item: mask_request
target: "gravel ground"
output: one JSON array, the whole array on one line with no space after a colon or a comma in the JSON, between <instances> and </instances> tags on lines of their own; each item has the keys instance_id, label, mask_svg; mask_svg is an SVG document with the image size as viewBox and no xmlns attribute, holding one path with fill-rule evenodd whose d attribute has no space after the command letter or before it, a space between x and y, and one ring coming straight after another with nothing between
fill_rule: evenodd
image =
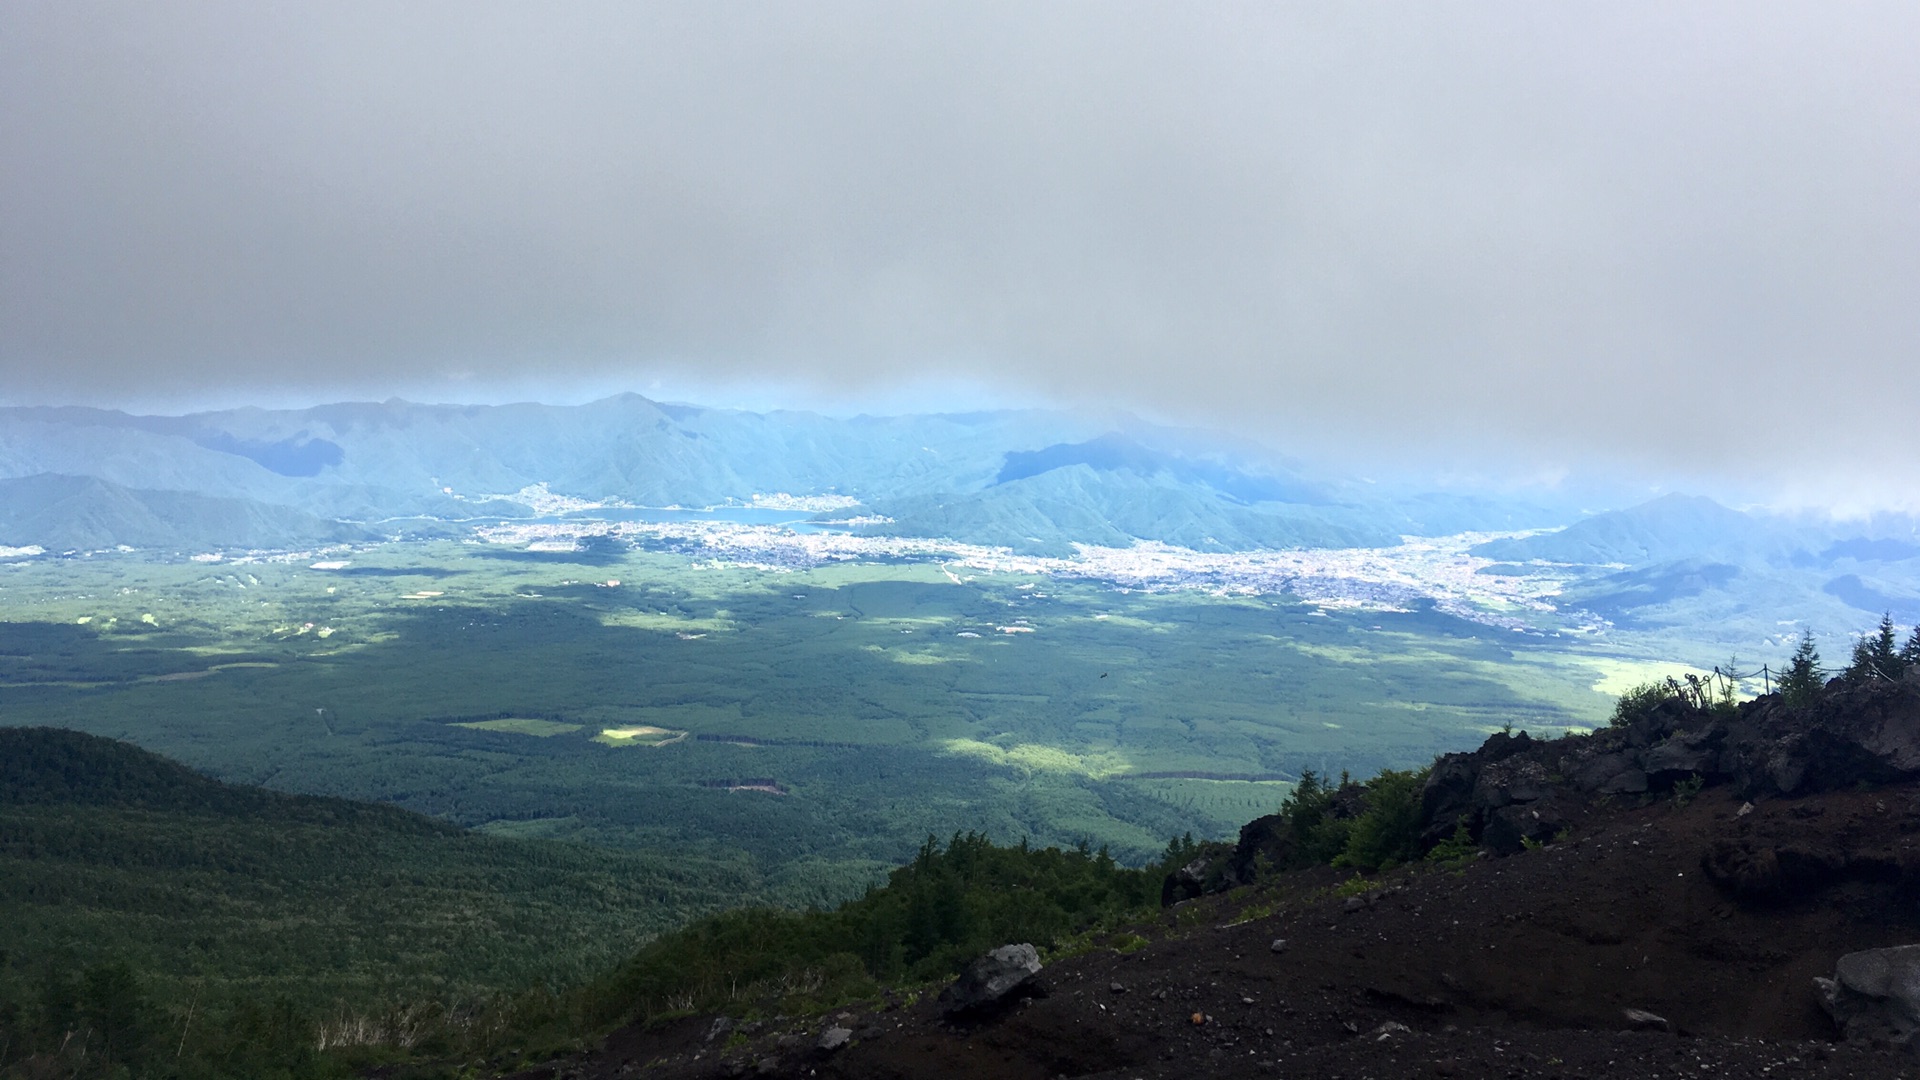
<instances>
[{"instance_id":1,"label":"gravel ground","mask_svg":"<svg viewBox=\"0 0 1920 1080\"><path fill-rule=\"evenodd\" d=\"M862 1078L1172 1078L1266 1076L1348 1080L1412 1077L1920 1077L1920 1057L1839 1044L1810 983L1850 950L1919 942L1920 787L1907 784L1742 807L1723 790L1710 789L1684 807L1671 800L1588 808L1566 841L1503 859L1483 858L1455 871L1422 866L1382 875L1362 897L1339 896L1337 873L1321 869L1177 906L1142 931L1153 943L1128 955L1102 949L1050 964L1040 977L1045 992L969 1026L943 1023L932 1002L745 1026L744 1038L706 1040L713 1016L618 1032L598 1051L519 1074L525 1080L795 1076ZM1800 868L1735 892L1728 862ZM834 1051L817 1047L826 1028L846 1027L853 1035Z\"/></svg>"}]
</instances>

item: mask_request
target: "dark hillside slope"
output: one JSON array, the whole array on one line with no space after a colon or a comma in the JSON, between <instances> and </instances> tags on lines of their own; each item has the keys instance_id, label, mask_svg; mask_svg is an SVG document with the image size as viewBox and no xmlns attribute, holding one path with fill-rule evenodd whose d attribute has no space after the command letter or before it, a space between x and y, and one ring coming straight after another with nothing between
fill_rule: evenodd
<instances>
[{"instance_id":1,"label":"dark hillside slope","mask_svg":"<svg viewBox=\"0 0 1920 1080\"><path fill-rule=\"evenodd\" d=\"M1249 824L1238 847L1213 850L1176 875L1219 890L1172 904L1155 920L1095 940L1047 964L1032 995L956 1024L931 996L883 1000L808 1020L752 1018L728 1042L708 1041L711 1015L630 1028L564 1068L582 1080L616 1077L645 1065L650 1076L1007 1077L1409 1077L1614 1078L1657 1076L1911 1077L1914 1056L1845 1041L1816 998L1814 978L1832 975L1841 955L1920 941L1920 678L1836 680L1798 705L1773 695L1737 706L1646 694L1608 730L1548 741L1500 733L1474 753L1443 756L1426 775L1410 825L1439 856L1367 877L1323 865L1285 873L1292 833L1282 815ZM1380 787L1341 786L1321 807L1327 820L1363 820ZM1247 874L1210 872L1208 863L1238 859ZM844 1046L822 1049L826 1029L843 1029Z\"/></svg>"},{"instance_id":2,"label":"dark hillside slope","mask_svg":"<svg viewBox=\"0 0 1920 1080\"><path fill-rule=\"evenodd\" d=\"M1342 876L1324 869L1180 905L1148 932L1159 940L1132 953L1101 950L1054 963L1041 973L1050 993L989 1022L955 1027L939 1022L931 1002L834 1021L860 1033L857 1044L830 1057L812 1050L820 1021L796 1050L779 1053L776 1040L740 1049L782 1062L775 1075L880 1078L1216 1077L1537 1078L1684 1076L1892 1077L1909 1075L1904 1059L1832 1045L1833 1028L1814 1003L1811 981L1845 952L1920 938L1920 917L1891 883L1850 879L1786 908L1742 905L1699 872L1702 850L1747 822L1746 836L1791 845L1831 828L1873 843L1920 825L1910 788L1898 792L1831 796L1814 827L1783 803L1738 819L1739 801L1716 792L1681 808L1665 802L1584 820L1567 843L1450 872L1392 873L1350 899L1334 892ZM737 1076L737 1072L688 1060L698 1038L651 1076ZM1656 1013L1683 1034L1631 1030L1627 1008ZM672 1045L673 1027L652 1034L663 1051ZM622 1056L647 1060L639 1045L628 1044ZM1891 793L1904 812L1880 812Z\"/></svg>"},{"instance_id":3,"label":"dark hillside slope","mask_svg":"<svg viewBox=\"0 0 1920 1080\"><path fill-rule=\"evenodd\" d=\"M737 868L707 862L488 837L397 808L223 784L128 744L63 730L0 728L0 926L5 928L0 1001L26 993L21 984L49 965L68 971L118 961L162 985L177 980L240 987L297 1000L322 1001L380 993L518 990L541 978L578 979L631 952L648 934L735 899L753 885Z\"/></svg>"}]
</instances>

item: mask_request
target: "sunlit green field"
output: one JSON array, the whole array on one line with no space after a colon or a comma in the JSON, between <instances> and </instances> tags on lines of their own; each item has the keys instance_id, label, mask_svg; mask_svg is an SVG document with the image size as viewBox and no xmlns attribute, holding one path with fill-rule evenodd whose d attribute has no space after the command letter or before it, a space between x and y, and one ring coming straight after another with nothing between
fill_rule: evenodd
<instances>
[{"instance_id":1,"label":"sunlit green field","mask_svg":"<svg viewBox=\"0 0 1920 1080\"><path fill-rule=\"evenodd\" d=\"M1654 670L1643 662L1425 613L1322 610L1283 598L1221 598L1193 592L1145 594L1002 573L956 581L936 564L860 562L795 573L722 567L670 553L555 554L446 542L387 545L342 556L347 566L162 562L127 556L0 565L0 724L56 724L129 739L227 779L390 802L503 833L743 853L759 871L763 896L795 903L835 898L908 855L926 834L976 829L1007 841L1108 844L1120 858L1143 859L1179 833L1221 837L1276 804L1302 769L1369 774L1383 766L1416 766L1509 724L1544 735L1601 721L1623 676Z\"/></svg>"}]
</instances>

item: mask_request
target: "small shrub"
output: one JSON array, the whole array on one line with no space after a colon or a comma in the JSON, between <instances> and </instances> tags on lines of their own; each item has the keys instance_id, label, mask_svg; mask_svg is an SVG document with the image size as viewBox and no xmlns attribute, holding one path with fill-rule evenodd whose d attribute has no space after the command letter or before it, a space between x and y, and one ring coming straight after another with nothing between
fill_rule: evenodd
<instances>
[{"instance_id":1,"label":"small shrub","mask_svg":"<svg viewBox=\"0 0 1920 1080\"><path fill-rule=\"evenodd\" d=\"M1620 729L1629 726L1645 718L1666 701L1680 696L1674 682L1670 679L1643 683L1631 688L1618 697L1609 725Z\"/></svg>"},{"instance_id":2,"label":"small shrub","mask_svg":"<svg viewBox=\"0 0 1920 1080\"><path fill-rule=\"evenodd\" d=\"M1704 777L1698 773L1694 773L1687 779L1676 783L1671 794L1676 806L1686 806L1696 797L1704 785Z\"/></svg>"},{"instance_id":3,"label":"small shrub","mask_svg":"<svg viewBox=\"0 0 1920 1080\"><path fill-rule=\"evenodd\" d=\"M1445 866L1461 865L1476 857L1478 849L1470 834L1466 815L1462 813L1457 820L1455 829L1452 835L1434 846L1425 857L1430 861Z\"/></svg>"},{"instance_id":4,"label":"small shrub","mask_svg":"<svg viewBox=\"0 0 1920 1080\"><path fill-rule=\"evenodd\" d=\"M1271 880L1277 869L1273 860L1265 851L1260 851L1255 854L1252 864L1253 873L1255 882L1263 882Z\"/></svg>"}]
</instances>

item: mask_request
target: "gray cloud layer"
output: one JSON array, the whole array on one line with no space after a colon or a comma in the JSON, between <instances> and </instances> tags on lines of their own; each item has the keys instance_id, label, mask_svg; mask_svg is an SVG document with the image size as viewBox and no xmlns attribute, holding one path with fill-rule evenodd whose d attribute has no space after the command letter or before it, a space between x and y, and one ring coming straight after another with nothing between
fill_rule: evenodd
<instances>
[{"instance_id":1,"label":"gray cloud layer","mask_svg":"<svg viewBox=\"0 0 1920 1080\"><path fill-rule=\"evenodd\" d=\"M764 4L205 3L170 5L15 2L0 14L0 397L113 402L257 392L481 394L488 387L783 378L819 393L858 392L928 375L965 377L1050 399L1130 405L1251 431L1367 432L1407 446L1489 439L1560 455L1594 451L1711 466L1890 460L1879 481L1898 488L1920 463L1906 430L1920 402L1920 11L1914 4Z\"/></svg>"}]
</instances>

